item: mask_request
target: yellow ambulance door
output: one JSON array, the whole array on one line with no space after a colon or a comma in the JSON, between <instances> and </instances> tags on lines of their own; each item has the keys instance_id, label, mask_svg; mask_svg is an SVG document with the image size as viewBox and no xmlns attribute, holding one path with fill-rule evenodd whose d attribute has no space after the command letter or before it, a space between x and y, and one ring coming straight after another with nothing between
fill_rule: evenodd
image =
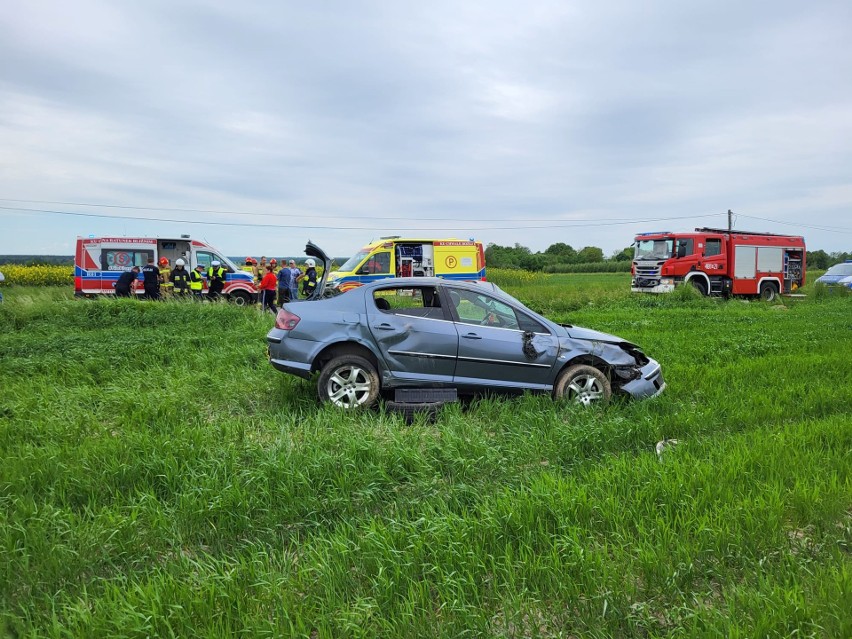
<instances>
[{"instance_id":1,"label":"yellow ambulance door","mask_svg":"<svg viewBox=\"0 0 852 639\"><path fill-rule=\"evenodd\" d=\"M434 241L434 253L435 275L440 276L460 276L469 275L474 278L478 273L478 254L476 244L472 242L452 241Z\"/></svg>"}]
</instances>

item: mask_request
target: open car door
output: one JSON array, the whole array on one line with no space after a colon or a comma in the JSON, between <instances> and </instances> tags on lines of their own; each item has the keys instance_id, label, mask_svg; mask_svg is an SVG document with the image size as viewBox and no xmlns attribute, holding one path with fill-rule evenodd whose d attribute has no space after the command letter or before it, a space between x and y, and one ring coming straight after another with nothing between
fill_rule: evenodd
<instances>
[{"instance_id":1,"label":"open car door","mask_svg":"<svg viewBox=\"0 0 852 639\"><path fill-rule=\"evenodd\" d=\"M321 278L317 286L311 295L306 300L322 299L324 295L326 283L331 269L331 261L324 251L310 241L308 241L305 250L305 254L321 262L323 266L323 270Z\"/></svg>"}]
</instances>

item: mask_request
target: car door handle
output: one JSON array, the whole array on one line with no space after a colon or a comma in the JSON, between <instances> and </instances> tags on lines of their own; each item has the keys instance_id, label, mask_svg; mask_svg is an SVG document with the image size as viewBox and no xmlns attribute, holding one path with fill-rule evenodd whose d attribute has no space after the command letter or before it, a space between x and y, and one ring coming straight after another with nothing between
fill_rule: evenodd
<instances>
[{"instance_id":1,"label":"car door handle","mask_svg":"<svg viewBox=\"0 0 852 639\"><path fill-rule=\"evenodd\" d=\"M482 337L475 333L468 333L464 335L461 337L468 339L478 339L476 340L482 339Z\"/></svg>"},{"instance_id":2,"label":"car door handle","mask_svg":"<svg viewBox=\"0 0 852 639\"><path fill-rule=\"evenodd\" d=\"M383 323L378 325L374 325L374 328L380 330L394 330L392 325L388 323Z\"/></svg>"}]
</instances>

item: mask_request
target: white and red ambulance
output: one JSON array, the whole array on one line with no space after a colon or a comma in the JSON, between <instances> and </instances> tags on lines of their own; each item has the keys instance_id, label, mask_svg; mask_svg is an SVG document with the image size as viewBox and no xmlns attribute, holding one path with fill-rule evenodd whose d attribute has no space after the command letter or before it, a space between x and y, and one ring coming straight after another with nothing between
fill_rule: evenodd
<instances>
[{"instance_id":1,"label":"white and red ambulance","mask_svg":"<svg viewBox=\"0 0 852 639\"><path fill-rule=\"evenodd\" d=\"M121 237L78 237L76 246L74 280L76 296L113 295L116 282L122 272L131 270L135 266L144 267L151 258L158 264L163 257L167 258L172 269L179 258L184 260L186 270L190 271L200 264L204 267L204 294L207 292L206 273L213 261L219 261L226 270L226 280L223 292L228 299L240 305L256 302L257 290L252 274L240 269L220 251L204 242L192 239L187 235L182 235L178 238L163 237L145 238ZM140 272L140 277L135 284L137 294L143 294L142 283L144 277Z\"/></svg>"}]
</instances>

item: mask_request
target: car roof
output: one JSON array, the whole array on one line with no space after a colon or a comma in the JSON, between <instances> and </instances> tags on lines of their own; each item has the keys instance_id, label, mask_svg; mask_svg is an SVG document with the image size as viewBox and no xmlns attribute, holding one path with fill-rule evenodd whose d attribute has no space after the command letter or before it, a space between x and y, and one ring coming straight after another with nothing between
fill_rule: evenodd
<instances>
[{"instance_id":1,"label":"car roof","mask_svg":"<svg viewBox=\"0 0 852 639\"><path fill-rule=\"evenodd\" d=\"M432 286L449 286L474 291L484 292L514 304L526 308L523 303L503 290L499 286L492 282L476 280L456 280L438 277L397 277L382 279L367 283L354 290L361 290L365 293L384 288L398 288Z\"/></svg>"},{"instance_id":2,"label":"car roof","mask_svg":"<svg viewBox=\"0 0 852 639\"><path fill-rule=\"evenodd\" d=\"M427 286L455 286L472 290L484 290L490 292L496 292L506 295L506 293L495 284L487 281L469 280L454 280L438 277L395 277L378 280L364 284L362 288L369 289L373 289L385 287L392 287L396 288L410 286L410 287Z\"/></svg>"}]
</instances>

